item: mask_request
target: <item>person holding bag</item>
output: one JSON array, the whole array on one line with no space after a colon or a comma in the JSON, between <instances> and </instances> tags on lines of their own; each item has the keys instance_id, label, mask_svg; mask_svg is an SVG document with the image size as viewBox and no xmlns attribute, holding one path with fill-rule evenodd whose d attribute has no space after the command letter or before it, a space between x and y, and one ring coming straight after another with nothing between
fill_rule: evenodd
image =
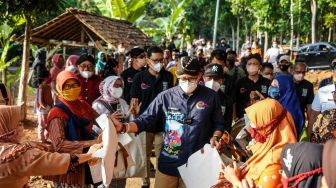
<instances>
[{"instance_id":1,"label":"person holding bag","mask_svg":"<svg viewBox=\"0 0 336 188\"><path fill-rule=\"evenodd\" d=\"M117 159L117 163L114 169L114 178L110 184L110 188L118 188L126 186L126 177L144 177L146 170L145 165L146 167L145 139L146 139L144 133L135 136L134 134L127 134L132 138L131 142L124 146L120 143L118 143L119 149L116 154ZM133 99L132 99L130 108L125 100L120 97L123 95L123 90L124 84L122 80L119 76L109 76L100 83L99 88L101 96L94 101L92 107L98 114L106 114L116 118L124 122L128 122L134 119L134 115L138 113L136 109L138 103ZM127 160L132 160L135 164L131 168Z\"/></svg>"}]
</instances>

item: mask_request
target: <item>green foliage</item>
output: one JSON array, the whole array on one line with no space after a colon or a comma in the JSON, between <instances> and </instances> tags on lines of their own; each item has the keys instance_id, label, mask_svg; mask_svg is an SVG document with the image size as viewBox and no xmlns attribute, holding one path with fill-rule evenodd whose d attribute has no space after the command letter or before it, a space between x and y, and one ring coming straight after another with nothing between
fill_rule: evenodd
<instances>
[{"instance_id":1,"label":"green foliage","mask_svg":"<svg viewBox=\"0 0 336 188\"><path fill-rule=\"evenodd\" d=\"M94 0L94 1L98 8L101 14L107 17L109 17L123 20L127 20L133 23L143 16L145 9L145 5L151 0L130 0L126 2L123 0Z\"/></svg>"}]
</instances>

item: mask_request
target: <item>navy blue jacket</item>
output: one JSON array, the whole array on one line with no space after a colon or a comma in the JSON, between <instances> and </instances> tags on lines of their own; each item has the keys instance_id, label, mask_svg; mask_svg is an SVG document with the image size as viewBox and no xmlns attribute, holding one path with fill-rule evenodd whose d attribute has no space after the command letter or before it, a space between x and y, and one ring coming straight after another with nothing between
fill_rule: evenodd
<instances>
[{"instance_id":1,"label":"navy blue jacket","mask_svg":"<svg viewBox=\"0 0 336 188\"><path fill-rule=\"evenodd\" d=\"M218 94L214 91L204 86L199 85L196 89L193 95L189 96L185 95L180 86L176 86L161 93L156 97L143 114L136 119L135 122L138 126L139 132L145 131L150 132L164 132L164 139L163 144L158 161L158 168L162 173L173 176L180 176L176 168L186 163L189 156L203 147L207 143L208 143L216 130L223 131L224 127L221 108L221 103Z\"/></svg>"}]
</instances>

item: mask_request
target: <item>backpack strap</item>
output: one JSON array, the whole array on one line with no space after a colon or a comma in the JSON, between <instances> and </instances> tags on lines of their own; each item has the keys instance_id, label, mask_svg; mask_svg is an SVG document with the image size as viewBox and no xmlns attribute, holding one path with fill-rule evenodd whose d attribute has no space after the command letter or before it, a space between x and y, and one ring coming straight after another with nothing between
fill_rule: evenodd
<instances>
[{"instance_id":1,"label":"backpack strap","mask_svg":"<svg viewBox=\"0 0 336 188\"><path fill-rule=\"evenodd\" d=\"M7 106L9 104L9 100L6 88L4 84L0 83L0 90L3 97L6 103Z\"/></svg>"}]
</instances>

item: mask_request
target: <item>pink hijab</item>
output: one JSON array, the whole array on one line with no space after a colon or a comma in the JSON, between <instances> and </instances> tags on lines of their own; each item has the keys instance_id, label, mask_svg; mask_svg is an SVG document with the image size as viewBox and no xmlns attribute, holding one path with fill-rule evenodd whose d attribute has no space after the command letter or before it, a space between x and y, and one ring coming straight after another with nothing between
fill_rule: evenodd
<instances>
[{"instance_id":1,"label":"pink hijab","mask_svg":"<svg viewBox=\"0 0 336 188\"><path fill-rule=\"evenodd\" d=\"M54 66L50 69L50 73L52 81L55 81L57 76L60 72L64 70L64 62L65 61L61 62L58 60L62 57L64 59L62 55L60 54L54 54L52 59L53 65Z\"/></svg>"}]
</instances>

